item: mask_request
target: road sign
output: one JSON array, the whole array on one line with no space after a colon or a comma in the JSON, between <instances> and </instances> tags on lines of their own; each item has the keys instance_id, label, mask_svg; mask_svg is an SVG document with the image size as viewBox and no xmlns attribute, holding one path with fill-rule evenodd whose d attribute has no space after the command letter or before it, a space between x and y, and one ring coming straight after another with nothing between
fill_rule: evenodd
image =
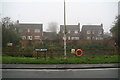
<instances>
[{"instance_id":1,"label":"road sign","mask_svg":"<svg viewBox=\"0 0 120 80\"><path fill-rule=\"evenodd\" d=\"M74 54L75 53L75 49L71 49L71 53Z\"/></svg>"},{"instance_id":2,"label":"road sign","mask_svg":"<svg viewBox=\"0 0 120 80\"><path fill-rule=\"evenodd\" d=\"M48 50L46 49L35 49L35 51L40 52L46 52Z\"/></svg>"},{"instance_id":3,"label":"road sign","mask_svg":"<svg viewBox=\"0 0 120 80\"><path fill-rule=\"evenodd\" d=\"M47 54L47 49L35 49L35 50L37 53L37 60L38 58L38 53L44 53L44 54L45 60L47 56L46 52Z\"/></svg>"}]
</instances>

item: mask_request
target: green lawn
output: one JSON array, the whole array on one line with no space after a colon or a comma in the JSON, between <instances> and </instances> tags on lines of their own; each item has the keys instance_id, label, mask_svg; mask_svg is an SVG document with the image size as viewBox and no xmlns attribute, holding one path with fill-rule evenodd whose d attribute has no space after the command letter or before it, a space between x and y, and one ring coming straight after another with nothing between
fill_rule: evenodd
<instances>
[{"instance_id":1,"label":"green lawn","mask_svg":"<svg viewBox=\"0 0 120 80\"><path fill-rule=\"evenodd\" d=\"M120 61L118 60L118 56L108 56L104 57L106 56L102 57L96 57L92 58L91 56L91 58L79 57L73 58L69 58L65 60L62 58L51 58L53 59L47 58L48 59L40 58L36 59L36 58L22 57L9 57L7 56L5 57L6 56L2 57L2 63L11 64L80 64L81 63L90 64L95 63L93 64L102 63L119 63Z\"/></svg>"}]
</instances>

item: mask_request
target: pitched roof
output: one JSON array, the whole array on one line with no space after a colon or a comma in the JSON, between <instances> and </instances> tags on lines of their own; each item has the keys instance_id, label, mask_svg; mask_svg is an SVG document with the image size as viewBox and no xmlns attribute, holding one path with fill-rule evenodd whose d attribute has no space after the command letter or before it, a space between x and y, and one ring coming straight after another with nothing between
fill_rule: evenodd
<instances>
[{"instance_id":1,"label":"pitched roof","mask_svg":"<svg viewBox=\"0 0 120 80\"><path fill-rule=\"evenodd\" d=\"M103 26L101 25L83 25L82 28L82 30L103 30Z\"/></svg>"},{"instance_id":2,"label":"pitched roof","mask_svg":"<svg viewBox=\"0 0 120 80\"><path fill-rule=\"evenodd\" d=\"M25 23L20 23L19 25L19 29L27 29L28 28L33 29L37 28L38 29L43 30L43 24L33 24L27 23L29 24Z\"/></svg>"}]
</instances>

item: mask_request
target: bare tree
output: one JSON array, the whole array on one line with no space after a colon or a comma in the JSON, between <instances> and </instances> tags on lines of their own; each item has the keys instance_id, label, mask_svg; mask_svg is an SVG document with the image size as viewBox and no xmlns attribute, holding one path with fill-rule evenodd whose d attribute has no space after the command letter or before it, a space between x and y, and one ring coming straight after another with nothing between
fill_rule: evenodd
<instances>
[{"instance_id":1,"label":"bare tree","mask_svg":"<svg viewBox=\"0 0 120 80\"><path fill-rule=\"evenodd\" d=\"M2 24L5 28L9 28L11 24L12 26L13 24L13 22L12 22L10 17L5 17L3 18L2 19Z\"/></svg>"},{"instance_id":2,"label":"bare tree","mask_svg":"<svg viewBox=\"0 0 120 80\"><path fill-rule=\"evenodd\" d=\"M58 33L57 32L58 27L56 22L50 22L48 25L47 31L54 32Z\"/></svg>"}]
</instances>

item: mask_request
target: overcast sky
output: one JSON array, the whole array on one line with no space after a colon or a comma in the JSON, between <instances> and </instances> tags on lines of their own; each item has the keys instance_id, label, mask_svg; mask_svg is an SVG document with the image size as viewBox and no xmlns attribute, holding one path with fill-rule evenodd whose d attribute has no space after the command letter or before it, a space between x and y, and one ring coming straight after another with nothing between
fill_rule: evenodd
<instances>
[{"instance_id":1,"label":"overcast sky","mask_svg":"<svg viewBox=\"0 0 120 80\"><path fill-rule=\"evenodd\" d=\"M64 9L64 0L2 0L0 3L0 18L8 16L9 17L14 21L19 20L21 24L22 23L42 23L44 26L44 30L46 30L48 26L48 23L53 22L57 22L58 24L58 26L64 23L64 15L63 17ZM116 16L118 15L118 1L120 0L66 0L66 23L69 24L76 24L76 26L79 22L81 25L88 24L101 24L101 22L104 26L104 28L105 32L109 32L110 27L111 28Z\"/></svg>"}]
</instances>

